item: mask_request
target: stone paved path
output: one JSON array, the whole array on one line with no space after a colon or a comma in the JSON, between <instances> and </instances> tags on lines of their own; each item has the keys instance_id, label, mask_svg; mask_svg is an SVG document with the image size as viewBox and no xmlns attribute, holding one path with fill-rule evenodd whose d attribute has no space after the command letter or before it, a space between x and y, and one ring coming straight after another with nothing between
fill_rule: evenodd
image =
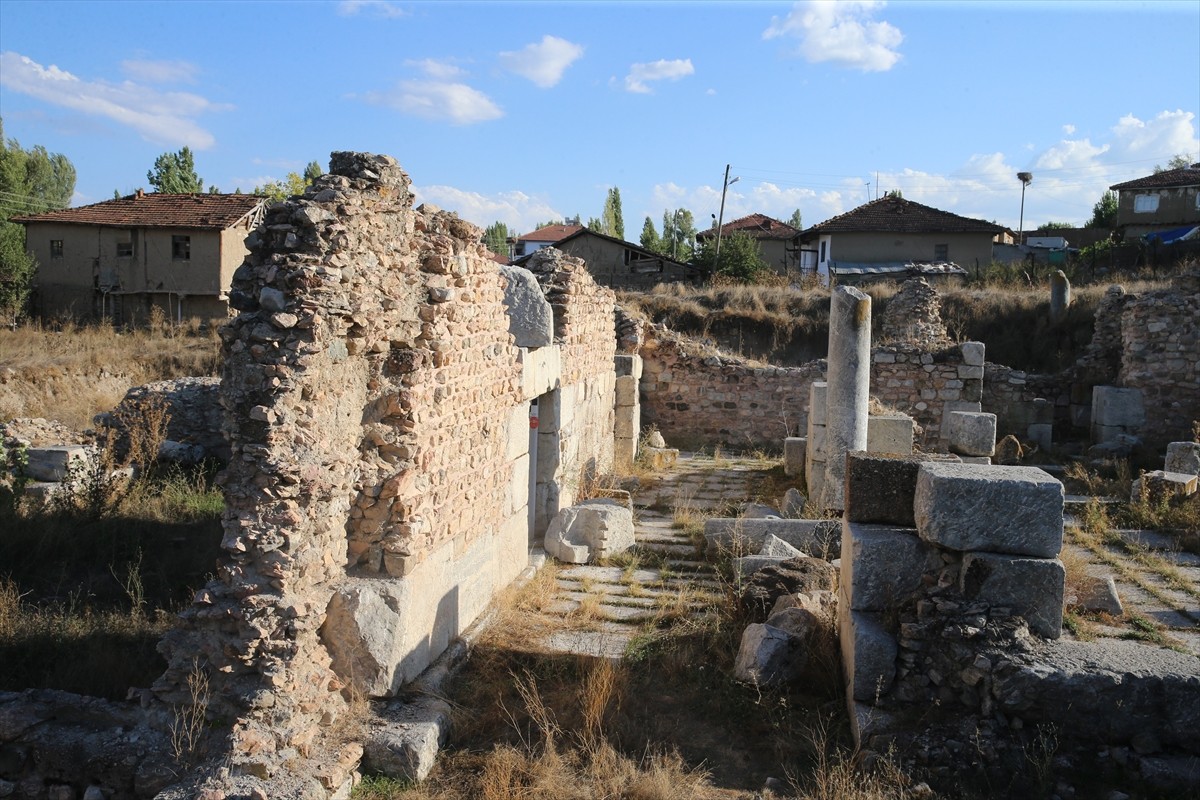
<instances>
[{"instance_id":1,"label":"stone paved path","mask_svg":"<svg viewBox=\"0 0 1200 800\"><path fill-rule=\"evenodd\" d=\"M676 522L694 513L708 514L736 507L752 495L754 482L771 463L755 460L682 454L676 466L653 479L634 494L636 547L629 557L615 559L615 565L560 565L556 572L557 591L551 604L542 612L560 618L562 625L536 642L538 650L620 659L636 636L680 615L700 617L718 600L722 588L711 565L705 561L687 531Z\"/></svg>"}]
</instances>

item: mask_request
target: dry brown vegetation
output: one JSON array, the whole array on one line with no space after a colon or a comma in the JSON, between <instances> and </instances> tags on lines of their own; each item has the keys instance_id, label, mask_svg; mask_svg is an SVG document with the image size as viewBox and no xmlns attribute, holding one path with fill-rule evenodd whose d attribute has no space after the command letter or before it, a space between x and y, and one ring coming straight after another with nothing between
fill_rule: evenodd
<instances>
[{"instance_id":1,"label":"dry brown vegetation","mask_svg":"<svg viewBox=\"0 0 1200 800\"><path fill-rule=\"evenodd\" d=\"M42 417L55 419L79 431L91 427L93 415L114 408L130 387L174 377L217 375L220 364L220 344L215 327L193 320L180 325L160 324L144 329L121 330L105 325L79 325L68 322L55 326L32 323L13 329L0 329L0 421L18 417Z\"/></svg>"}]
</instances>

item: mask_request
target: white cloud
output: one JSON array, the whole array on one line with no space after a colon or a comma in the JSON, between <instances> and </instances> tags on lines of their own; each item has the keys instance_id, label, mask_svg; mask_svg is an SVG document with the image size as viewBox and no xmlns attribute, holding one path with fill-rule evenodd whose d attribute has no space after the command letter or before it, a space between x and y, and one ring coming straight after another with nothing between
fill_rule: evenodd
<instances>
[{"instance_id":1,"label":"white cloud","mask_svg":"<svg viewBox=\"0 0 1200 800\"><path fill-rule=\"evenodd\" d=\"M812 0L796 4L788 15L782 18L773 17L770 25L763 33L763 39L787 38L796 40L795 53L811 63L830 62L866 72L888 71L902 58L897 49L903 40L903 35L898 28L886 22L872 19L885 3L874 0Z\"/></svg>"},{"instance_id":2,"label":"white cloud","mask_svg":"<svg viewBox=\"0 0 1200 800\"><path fill-rule=\"evenodd\" d=\"M387 18L396 18L407 16L409 12L386 0L342 0L338 6L338 14L345 16L353 16L363 12L375 16Z\"/></svg>"},{"instance_id":3,"label":"white cloud","mask_svg":"<svg viewBox=\"0 0 1200 800\"><path fill-rule=\"evenodd\" d=\"M391 92L369 92L364 96L368 103L390 107L407 114L434 121L447 121L457 125L467 125L499 118L505 113L485 94L463 83L438 80L402 80Z\"/></svg>"},{"instance_id":4,"label":"white cloud","mask_svg":"<svg viewBox=\"0 0 1200 800\"><path fill-rule=\"evenodd\" d=\"M29 95L50 104L67 108L89 115L105 117L132 128L149 141L169 146L184 145L197 149L207 149L215 143L213 135L195 122L195 117L208 112L230 110L232 105L213 103L198 95L184 92L164 92L129 81L114 84L101 80L86 81L53 65L45 67L20 54L10 51L0 54L0 83L17 92Z\"/></svg>"},{"instance_id":5,"label":"white cloud","mask_svg":"<svg viewBox=\"0 0 1200 800\"><path fill-rule=\"evenodd\" d=\"M150 83L194 83L199 70L197 65L186 61L176 60L127 59L121 62L121 68L126 75L135 80Z\"/></svg>"},{"instance_id":6,"label":"white cloud","mask_svg":"<svg viewBox=\"0 0 1200 800\"><path fill-rule=\"evenodd\" d=\"M1073 135L1076 131L1076 126L1072 124L1064 124L1062 128L1064 135Z\"/></svg>"},{"instance_id":7,"label":"white cloud","mask_svg":"<svg viewBox=\"0 0 1200 800\"><path fill-rule=\"evenodd\" d=\"M550 35L545 35L539 43L532 43L518 51L500 52L499 58L501 65L506 69L528 79L541 88L550 88L558 83L569 66L583 55L584 49L581 45Z\"/></svg>"},{"instance_id":8,"label":"white cloud","mask_svg":"<svg viewBox=\"0 0 1200 800\"><path fill-rule=\"evenodd\" d=\"M695 70L690 59L679 59L671 60L661 59L655 62L631 64L629 73L625 76L624 83L627 91L637 93L651 93L652 89L648 86L646 82L664 80L678 80L686 76L694 74Z\"/></svg>"},{"instance_id":9,"label":"white cloud","mask_svg":"<svg viewBox=\"0 0 1200 800\"><path fill-rule=\"evenodd\" d=\"M466 75L466 70L448 61L442 61L430 58L416 60L405 60L404 65L419 70L428 77L440 80L448 80Z\"/></svg>"},{"instance_id":10,"label":"white cloud","mask_svg":"<svg viewBox=\"0 0 1200 800\"><path fill-rule=\"evenodd\" d=\"M544 200L529 195L517 190L488 195L443 185L412 187L418 202L430 202L444 209L456 212L461 217L481 227L500 221L507 225L511 233L523 233L534 229L537 223L549 219L561 219L564 215Z\"/></svg>"}]
</instances>

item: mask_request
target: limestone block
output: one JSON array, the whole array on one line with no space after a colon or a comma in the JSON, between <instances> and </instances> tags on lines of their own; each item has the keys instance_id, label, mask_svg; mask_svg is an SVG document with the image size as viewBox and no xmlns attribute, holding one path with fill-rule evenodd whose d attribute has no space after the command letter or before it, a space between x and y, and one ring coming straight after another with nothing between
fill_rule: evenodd
<instances>
[{"instance_id":1,"label":"limestone block","mask_svg":"<svg viewBox=\"0 0 1200 800\"><path fill-rule=\"evenodd\" d=\"M1052 440L1053 424L1035 423L1029 425L1027 429L1027 439L1037 445L1040 450L1044 452L1050 450L1052 446Z\"/></svg>"},{"instance_id":2,"label":"limestone block","mask_svg":"<svg viewBox=\"0 0 1200 800\"><path fill-rule=\"evenodd\" d=\"M823 426L813 426L810 430L806 445L806 460L811 452L811 461L824 463L826 451L827 433L827 428Z\"/></svg>"},{"instance_id":3,"label":"limestone block","mask_svg":"<svg viewBox=\"0 0 1200 800\"><path fill-rule=\"evenodd\" d=\"M673 448L644 447L642 451L642 455L648 465L655 470L664 470L674 467L677 462L680 450Z\"/></svg>"},{"instance_id":4,"label":"limestone block","mask_svg":"<svg viewBox=\"0 0 1200 800\"><path fill-rule=\"evenodd\" d=\"M1053 424L1054 420L1054 403L1048 399L1042 398L1035 398L1032 402L1032 417L1031 422L1041 424Z\"/></svg>"},{"instance_id":5,"label":"limestone block","mask_svg":"<svg viewBox=\"0 0 1200 800\"><path fill-rule=\"evenodd\" d=\"M1056 639L1061 635L1065 572L1060 560L1049 558L1027 558L987 552L976 552L965 555L960 574L960 588L968 600L994 607L1006 607L1025 618L1031 631L1047 638Z\"/></svg>"},{"instance_id":6,"label":"limestone block","mask_svg":"<svg viewBox=\"0 0 1200 800\"><path fill-rule=\"evenodd\" d=\"M948 440L950 451L961 455L972 456L990 457L994 451L996 438L996 415L989 413L971 413L954 411L945 416L945 435Z\"/></svg>"},{"instance_id":7,"label":"limestone block","mask_svg":"<svg viewBox=\"0 0 1200 800\"><path fill-rule=\"evenodd\" d=\"M810 469L806 469L806 477L808 493L809 497L814 498L821 497L824 487L825 478L824 461L813 461L814 467Z\"/></svg>"},{"instance_id":8,"label":"limestone block","mask_svg":"<svg viewBox=\"0 0 1200 800\"><path fill-rule=\"evenodd\" d=\"M509 332L514 336L515 344L520 347L537 348L552 344L554 325L552 309L532 272L520 267L500 265L501 276L506 279L503 302L507 310Z\"/></svg>"},{"instance_id":9,"label":"limestone block","mask_svg":"<svg viewBox=\"0 0 1200 800\"><path fill-rule=\"evenodd\" d=\"M326 612L326 620L322 628L322 637L331 654L333 670L340 676L351 676L356 687L366 696L381 697L390 695L393 690L401 636L406 627L401 617L406 596L392 581L356 582L344 587L333 594Z\"/></svg>"},{"instance_id":10,"label":"limestone block","mask_svg":"<svg viewBox=\"0 0 1200 800\"><path fill-rule=\"evenodd\" d=\"M987 456L967 456L965 455L960 457L962 463L969 464L987 466L992 464L992 459Z\"/></svg>"},{"instance_id":11,"label":"limestone block","mask_svg":"<svg viewBox=\"0 0 1200 800\"><path fill-rule=\"evenodd\" d=\"M897 607L921 588L923 574L941 567L941 561L935 549L919 538L915 529L894 526L874 525L844 521L843 525L841 559L841 591L850 608L859 611L880 611Z\"/></svg>"},{"instance_id":12,"label":"limestone block","mask_svg":"<svg viewBox=\"0 0 1200 800\"><path fill-rule=\"evenodd\" d=\"M640 380L642 376L643 366L643 360L641 356L634 354L618 354L614 358L615 373L617 377L632 377L636 380Z\"/></svg>"},{"instance_id":13,"label":"limestone block","mask_svg":"<svg viewBox=\"0 0 1200 800\"><path fill-rule=\"evenodd\" d=\"M1064 494L1061 483L1040 469L1020 466L989 466L928 461L920 466L914 502L915 521L921 538L950 549L961 551L987 551L1047 558L1054 558L1062 547Z\"/></svg>"},{"instance_id":14,"label":"limestone block","mask_svg":"<svg viewBox=\"0 0 1200 800\"><path fill-rule=\"evenodd\" d=\"M868 418L868 430L867 453L892 453L904 455L911 454L913 449L914 423L912 418L904 414L872 416Z\"/></svg>"},{"instance_id":15,"label":"limestone block","mask_svg":"<svg viewBox=\"0 0 1200 800\"><path fill-rule=\"evenodd\" d=\"M784 468L786 476L799 476L803 471L806 457L807 437L786 437L784 441Z\"/></svg>"},{"instance_id":16,"label":"limestone block","mask_svg":"<svg viewBox=\"0 0 1200 800\"><path fill-rule=\"evenodd\" d=\"M982 366L977 366L962 364L957 367L957 374L960 379L967 380L982 380L984 377L984 372L985 368Z\"/></svg>"},{"instance_id":17,"label":"limestone block","mask_svg":"<svg viewBox=\"0 0 1200 800\"><path fill-rule=\"evenodd\" d=\"M841 645L843 666L847 682L847 694L857 701L872 702L889 691L895 678L898 647L896 640L882 625L881 615L852 610L839 603L839 637Z\"/></svg>"},{"instance_id":18,"label":"limestone block","mask_svg":"<svg viewBox=\"0 0 1200 800\"><path fill-rule=\"evenodd\" d=\"M786 560L792 558L805 556L806 554L779 538L773 535L768 535L759 551L758 555L770 557L780 557Z\"/></svg>"},{"instance_id":19,"label":"limestone block","mask_svg":"<svg viewBox=\"0 0 1200 800\"><path fill-rule=\"evenodd\" d=\"M915 526L913 507L918 472L922 461L919 457L861 453L850 453L847 461L846 518L852 522L881 523L911 527Z\"/></svg>"},{"instance_id":20,"label":"limestone block","mask_svg":"<svg viewBox=\"0 0 1200 800\"><path fill-rule=\"evenodd\" d=\"M745 553L756 553L760 551L769 536L775 536L805 554L823 558L825 554L836 555L840 550L840 523L836 520L770 519L757 519L713 518L706 521L704 531L707 552L714 553L723 550Z\"/></svg>"},{"instance_id":21,"label":"limestone block","mask_svg":"<svg viewBox=\"0 0 1200 800\"><path fill-rule=\"evenodd\" d=\"M1079 582L1078 594L1072 598L1067 599L1067 606L1074 606L1086 611L1097 611L1119 617L1125 612L1116 587L1114 578L1110 575L1103 577L1088 576L1083 580Z\"/></svg>"},{"instance_id":22,"label":"limestone block","mask_svg":"<svg viewBox=\"0 0 1200 800\"><path fill-rule=\"evenodd\" d=\"M617 413L615 417L615 436L625 438L635 438L640 435L641 406L639 405L621 407L621 413Z\"/></svg>"},{"instance_id":23,"label":"limestone block","mask_svg":"<svg viewBox=\"0 0 1200 800\"><path fill-rule=\"evenodd\" d=\"M977 400L948 400L943 405L943 428L942 435L945 439L945 421L948 415L955 412L981 413L981 403Z\"/></svg>"},{"instance_id":24,"label":"limestone block","mask_svg":"<svg viewBox=\"0 0 1200 800\"><path fill-rule=\"evenodd\" d=\"M1092 395L1091 416L1092 425L1125 428L1140 428L1145 422L1145 412L1142 393L1139 389L1104 386L1094 386Z\"/></svg>"},{"instance_id":25,"label":"limestone block","mask_svg":"<svg viewBox=\"0 0 1200 800\"><path fill-rule=\"evenodd\" d=\"M560 384L562 371L561 362L561 350L556 344L531 350L526 348L519 351L519 356L522 369L522 398L533 399L550 392ZM553 420L555 414L545 413L546 409L543 409L543 416Z\"/></svg>"},{"instance_id":26,"label":"limestone block","mask_svg":"<svg viewBox=\"0 0 1200 800\"><path fill-rule=\"evenodd\" d=\"M667 444L661 432L656 429L651 429L646 435L646 444L648 447L661 448L667 448Z\"/></svg>"},{"instance_id":27,"label":"limestone block","mask_svg":"<svg viewBox=\"0 0 1200 800\"><path fill-rule=\"evenodd\" d=\"M633 464L637 456L637 440L632 438L614 438L614 459L617 464L623 468L627 468Z\"/></svg>"},{"instance_id":28,"label":"limestone block","mask_svg":"<svg viewBox=\"0 0 1200 800\"><path fill-rule=\"evenodd\" d=\"M602 559L627 550L635 545L632 513L626 506L614 500L598 499L586 501L558 512L548 527L545 535L544 546L547 553L564 562L580 564Z\"/></svg>"},{"instance_id":29,"label":"limestone block","mask_svg":"<svg viewBox=\"0 0 1200 800\"><path fill-rule=\"evenodd\" d=\"M515 513L527 506L529 501L530 471L530 457L526 454L515 460L512 464L510 476L509 504L508 513ZM539 462L542 455L539 451Z\"/></svg>"},{"instance_id":30,"label":"limestone block","mask_svg":"<svg viewBox=\"0 0 1200 800\"><path fill-rule=\"evenodd\" d=\"M1200 474L1200 443L1190 442L1174 442L1167 445L1164 467L1163 471L1195 475Z\"/></svg>"},{"instance_id":31,"label":"limestone block","mask_svg":"<svg viewBox=\"0 0 1200 800\"><path fill-rule=\"evenodd\" d=\"M810 384L809 407L808 421L810 425L826 426L827 395L828 385L827 381L815 381Z\"/></svg>"},{"instance_id":32,"label":"limestone block","mask_svg":"<svg viewBox=\"0 0 1200 800\"><path fill-rule=\"evenodd\" d=\"M985 364L985 345L981 342L963 342L960 347L963 359L963 363L969 366L974 366L983 367Z\"/></svg>"},{"instance_id":33,"label":"limestone block","mask_svg":"<svg viewBox=\"0 0 1200 800\"><path fill-rule=\"evenodd\" d=\"M1131 492L1131 500L1136 502L1144 491L1153 503L1164 497L1186 497L1196 493L1199 479L1196 475L1159 470L1152 472L1145 473L1133 482Z\"/></svg>"},{"instance_id":34,"label":"limestone block","mask_svg":"<svg viewBox=\"0 0 1200 800\"><path fill-rule=\"evenodd\" d=\"M628 406L633 406L638 404L638 379L631 376L620 376L616 378L616 395L615 404L617 407Z\"/></svg>"},{"instance_id":35,"label":"limestone block","mask_svg":"<svg viewBox=\"0 0 1200 800\"><path fill-rule=\"evenodd\" d=\"M781 505L781 512L783 517L789 519L800 519L807 499L797 488L789 488L785 493Z\"/></svg>"},{"instance_id":36,"label":"limestone block","mask_svg":"<svg viewBox=\"0 0 1200 800\"><path fill-rule=\"evenodd\" d=\"M737 557L731 560L734 573L744 580L749 578L756 572L764 567L776 565L788 560L789 556L755 555Z\"/></svg>"},{"instance_id":37,"label":"limestone block","mask_svg":"<svg viewBox=\"0 0 1200 800\"><path fill-rule=\"evenodd\" d=\"M752 502L748 502L744 504L740 513L740 518L745 519L761 519L780 518L782 516L776 508L762 503Z\"/></svg>"},{"instance_id":38,"label":"limestone block","mask_svg":"<svg viewBox=\"0 0 1200 800\"><path fill-rule=\"evenodd\" d=\"M402 781L415 782L423 781L433 767L439 750L445 743L450 728L452 708L446 700L432 696L421 696L411 701L390 703L379 716L380 724L373 726L363 748L363 764L367 769Z\"/></svg>"},{"instance_id":39,"label":"limestone block","mask_svg":"<svg viewBox=\"0 0 1200 800\"><path fill-rule=\"evenodd\" d=\"M35 481L55 481L60 482L66 479L71 471L85 469L94 456L94 449L86 445L60 445L56 446L29 448L26 450L27 462L25 469L26 476Z\"/></svg>"},{"instance_id":40,"label":"limestone block","mask_svg":"<svg viewBox=\"0 0 1200 800\"><path fill-rule=\"evenodd\" d=\"M804 666L803 640L793 634L768 624L753 623L744 630L734 667L735 679L760 686L778 685L795 678Z\"/></svg>"},{"instance_id":41,"label":"limestone block","mask_svg":"<svg viewBox=\"0 0 1200 800\"><path fill-rule=\"evenodd\" d=\"M514 460L528 453L529 449L531 409L527 403L522 403L509 409L507 425L507 435L506 458L510 460Z\"/></svg>"}]
</instances>

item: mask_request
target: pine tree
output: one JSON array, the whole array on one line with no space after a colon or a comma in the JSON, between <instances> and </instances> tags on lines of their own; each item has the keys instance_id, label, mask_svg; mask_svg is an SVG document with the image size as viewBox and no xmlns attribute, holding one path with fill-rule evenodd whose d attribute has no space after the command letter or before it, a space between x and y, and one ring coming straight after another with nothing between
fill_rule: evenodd
<instances>
[{"instance_id":1,"label":"pine tree","mask_svg":"<svg viewBox=\"0 0 1200 800\"><path fill-rule=\"evenodd\" d=\"M619 188L613 187L608 192L602 214L603 233L616 238L624 240L625 236Z\"/></svg>"},{"instance_id":2,"label":"pine tree","mask_svg":"<svg viewBox=\"0 0 1200 800\"><path fill-rule=\"evenodd\" d=\"M1085 226L1091 228L1112 228L1115 221L1118 209L1118 197L1113 191L1106 191L1099 201L1093 206L1093 216Z\"/></svg>"},{"instance_id":3,"label":"pine tree","mask_svg":"<svg viewBox=\"0 0 1200 800\"><path fill-rule=\"evenodd\" d=\"M157 193L200 193L204 191L204 183L195 170L194 157L189 147L185 146L176 153L164 153L155 160L153 167L147 174L147 180Z\"/></svg>"},{"instance_id":4,"label":"pine tree","mask_svg":"<svg viewBox=\"0 0 1200 800\"><path fill-rule=\"evenodd\" d=\"M483 242L487 248L498 255L505 257L509 257L509 250L507 240L509 236L509 232L506 224L500 221L496 221L485 229Z\"/></svg>"},{"instance_id":5,"label":"pine tree","mask_svg":"<svg viewBox=\"0 0 1200 800\"><path fill-rule=\"evenodd\" d=\"M792 227L798 230L803 230L802 217L800 209L796 208L793 212L787 223Z\"/></svg>"},{"instance_id":6,"label":"pine tree","mask_svg":"<svg viewBox=\"0 0 1200 800\"><path fill-rule=\"evenodd\" d=\"M662 253L662 242L655 228L651 218L647 216L644 221L643 229L640 238L640 243L642 247L651 252Z\"/></svg>"}]
</instances>

